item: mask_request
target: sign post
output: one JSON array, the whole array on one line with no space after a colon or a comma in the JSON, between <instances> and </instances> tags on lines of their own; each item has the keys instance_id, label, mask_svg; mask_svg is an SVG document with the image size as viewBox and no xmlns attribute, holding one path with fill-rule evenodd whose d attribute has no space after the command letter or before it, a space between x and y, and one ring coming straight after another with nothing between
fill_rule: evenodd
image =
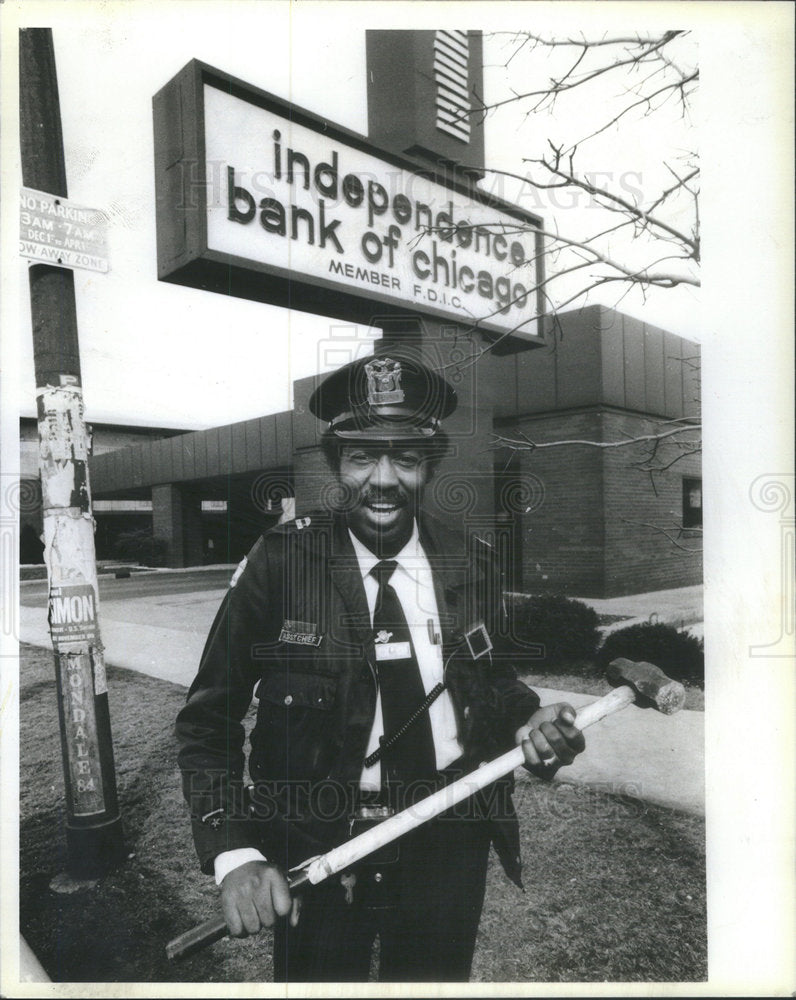
<instances>
[{"instance_id":1,"label":"sign post","mask_svg":"<svg viewBox=\"0 0 796 1000\"><path fill-rule=\"evenodd\" d=\"M20 252L36 261L29 267L46 562L49 582L49 619L54 651L66 800L66 834L69 876L94 877L124 858L123 830L117 795L104 659L97 614L98 596L94 536L87 463L90 445L83 409L73 272L68 267L108 270L101 213L76 208L65 200L67 194L59 101L51 29L30 28L20 30L20 127L23 182L21 236Z\"/></svg>"}]
</instances>

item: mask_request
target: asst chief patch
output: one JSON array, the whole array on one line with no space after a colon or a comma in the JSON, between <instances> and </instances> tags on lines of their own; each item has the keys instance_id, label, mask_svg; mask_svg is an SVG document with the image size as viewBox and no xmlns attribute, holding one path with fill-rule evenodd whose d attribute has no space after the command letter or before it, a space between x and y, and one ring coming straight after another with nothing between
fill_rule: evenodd
<instances>
[{"instance_id":1,"label":"asst chief patch","mask_svg":"<svg viewBox=\"0 0 796 1000\"><path fill-rule=\"evenodd\" d=\"M323 636L317 634L317 624L292 620L285 620L279 635L279 640L283 642L302 645L320 646Z\"/></svg>"}]
</instances>

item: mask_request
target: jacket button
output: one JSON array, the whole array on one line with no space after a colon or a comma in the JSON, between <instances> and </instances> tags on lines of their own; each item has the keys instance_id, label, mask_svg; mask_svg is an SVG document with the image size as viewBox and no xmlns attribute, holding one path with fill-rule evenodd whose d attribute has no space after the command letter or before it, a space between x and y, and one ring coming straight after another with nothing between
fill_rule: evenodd
<instances>
[{"instance_id":1,"label":"jacket button","mask_svg":"<svg viewBox=\"0 0 796 1000\"><path fill-rule=\"evenodd\" d=\"M285 696L284 700L284 704L287 706L291 705L293 701L293 696L289 694Z\"/></svg>"},{"instance_id":2,"label":"jacket button","mask_svg":"<svg viewBox=\"0 0 796 1000\"><path fill-rule=\"evenodd\" d=\"M378 872L374 874L374 881L380 884L383 880L383 875L379 872Z\"/></svg>"}]
</instances>

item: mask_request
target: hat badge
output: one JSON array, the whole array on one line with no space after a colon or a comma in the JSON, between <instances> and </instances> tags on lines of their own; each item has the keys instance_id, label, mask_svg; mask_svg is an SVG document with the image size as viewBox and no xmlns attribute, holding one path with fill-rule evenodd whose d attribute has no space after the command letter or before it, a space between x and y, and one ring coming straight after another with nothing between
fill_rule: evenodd
<instances>
[{"instance_id":1,"label":"hat badge","mask_svg":"<svg viewBox=\"0 0 796 1000\"><path fill-rule=\"evenodd\" d=\"M403 402L406 396L400 385L402 372L400 362L389 358L375 360L365 365L368 391L367 401L372 406L377 406Z\"/></svg>"}]
</instances>

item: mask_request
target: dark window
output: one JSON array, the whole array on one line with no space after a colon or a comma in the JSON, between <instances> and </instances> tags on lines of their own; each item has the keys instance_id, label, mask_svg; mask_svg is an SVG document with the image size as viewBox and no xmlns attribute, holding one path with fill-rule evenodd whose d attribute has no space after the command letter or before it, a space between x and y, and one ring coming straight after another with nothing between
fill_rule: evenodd
<instances>
[{"instance_id":1,"label":"dark window","mask_svg":"<svg viewBox=\"0 0 796 1000\"><path fill-rule=\"evenodd\" d=\"M683 478L683 516L682 523L684 528L696 528L702 526L702 479L688 478Z\"/></svg>"}]
</instances>

